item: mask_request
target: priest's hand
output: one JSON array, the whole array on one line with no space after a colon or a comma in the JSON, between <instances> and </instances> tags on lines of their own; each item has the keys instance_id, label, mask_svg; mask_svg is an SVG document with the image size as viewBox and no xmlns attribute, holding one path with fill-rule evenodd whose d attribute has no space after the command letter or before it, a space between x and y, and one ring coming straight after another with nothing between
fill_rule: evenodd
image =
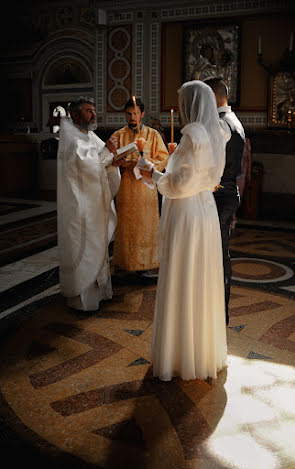
<instances>
[{"instance_id":1,"label":"priest's hand","mask_svg":"<svg viewBox=\"0 0 295 469\"><path fill-rule=\"evenodd\" d=\"M172 142L168 143L168 150L170 155L174 152L177 146L177 143L174 142L170 143Z\"/></svg>"},{"instance_id":2,"label":"priest's hand","mask_svg":"<svg viewBox=\"0 0 295 469\"><path fill-rule=\"evenodd\" d=\"M150 182L148 181L152 181L153 168L149 169L151 170L141 170L140 168L140 172L144 180Z\"/></svg>"},{"instance_id":3,"label":"priest's hand","mask_svg":"<svg viewBox=\"0 0 295 469\"><path fill-rule=\"evenodd\" d=\"M137 164L138 163L138 159L136 158L130 158L126 157L122 162L122 167L133 170L133 169Z\"/></svg>"},{"instance_id":4,"label":"priest's hand","mask_svg":"<svg viewBox=\"0 0 295 469\"><path fill-rule=\"evenodd\" d=\"M123 164L124 160L124 158L120 159L121 160L117 160L116 161L115 156L112 161L112 166L117 167L121 166Z\"/></svg>"},{"instance_id":5,"label":"priest's hand","mask_svg":"<svg viewBox=\"0 0 295 469\"><path fill-rule=\"evenodd\" d=\"M112 137L108 139L105 144L106 148L110 151L108 152L115 154L118 147L118 140L114 137Z\"/></svg>"}]
</instances>

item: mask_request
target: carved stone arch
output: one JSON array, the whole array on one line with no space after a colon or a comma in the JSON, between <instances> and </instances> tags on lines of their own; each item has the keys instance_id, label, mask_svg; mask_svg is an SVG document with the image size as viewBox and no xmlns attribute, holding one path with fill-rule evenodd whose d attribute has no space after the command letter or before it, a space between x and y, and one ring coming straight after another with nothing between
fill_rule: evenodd
<instances>
[{"instance_id":1,"label":"carved stone arch","mask_svg":"<svg viewBox=\"0 0 295 469\"><path fill-rule=\"evenodd\" d=\"M39 102L40 106L36 110L35 114L38 118L39 124L43 131L49 131L47 123L51 108L54 103L70 101L73 98L80 95L87 95L93 97L94 93L94 50L92 45L82 38L68 37L58 38L46 43L38 52L35 57L34 64L34 88L35 102ZM66 65L70 65L73 69L69 71L73 76L72 80L67 78L54 81L50 81L50 72L54 77L54 67L60 68L61 72Z\"/></svg>"},{"instance_id":2,"label":"carved stone arch","mask_svg":"<svg viewBox=\"0 0 295 469\"><path fill-rule=\"evenodd\" d=\"M94 78L94 49L88 42L69 37L48 42L44 47L39 50L34 62L34 67L40 87L44 87L44 78L48 70L59 60L68 58L74 60L87 70L90 77L90 82L93 82Z\"/></svg>"},{"instance_id":3,"label":"carved stone arch","mask_svg":"<svg viewBox=\"0 0 295 469\"><path fill-rule=\"evenodd\" d=\"M73 55L69 52L61 57L56 57L56 60L51 63L46 69L42 77L41 86L43 90L49 87L63 87L65 88L70 85L77 85L87 84L88 87L92 85L93 80L91 71L89 69L81 58Z\"/></svg>"}]
</instances>

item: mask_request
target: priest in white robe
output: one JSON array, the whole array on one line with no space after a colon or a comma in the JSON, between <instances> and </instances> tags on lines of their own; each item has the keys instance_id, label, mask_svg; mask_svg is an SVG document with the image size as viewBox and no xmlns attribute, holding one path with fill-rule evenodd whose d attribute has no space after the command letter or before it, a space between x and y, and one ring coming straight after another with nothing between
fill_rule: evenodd
<instances>
[{"instance_id":1,"label":"priest in white robe","mask_svg":"<svg viewBox=\"0 0 295 469\"><path fill-rule=\"evenodd\" d=\"M112 291L108 247L114 233L117 218L113 199L120 185L120 177L119 168L113 165L113 156L118 145L116 139L112 138L104 143L93 131L96 127L96 115L93 99L80 97L71 103L70 110L71 118L65 117L61 118L58 157L57 205L58 211L58 242L60 262L60 277L61 291L68 301L68 306L75 309L85 311L93 311L98 309L101 299L112 299Z\"/></svg>"}]
</instances>

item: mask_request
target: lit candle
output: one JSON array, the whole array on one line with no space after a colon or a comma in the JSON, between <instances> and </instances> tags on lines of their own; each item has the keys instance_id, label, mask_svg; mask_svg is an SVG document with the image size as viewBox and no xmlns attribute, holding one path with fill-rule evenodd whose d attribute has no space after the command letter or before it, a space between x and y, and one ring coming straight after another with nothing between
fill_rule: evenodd
<instances>
[{"instance_id":1,"label":"lit candle","mask_svg":"<svg viewBox=\"0 0 295 469\"><path fill-rule=\"evenodd\" d=\"M139 122L138 115L137 111L136 98L137 97L133 96L134 107L136 116L136 120L137 126L138 134L140 137L140 131Z\"/></svg>"},{"instance_id":2,"label":"lit candle","mask_svg":"<svg viewBox=\"0 0 295 469\"><path fill-rule=\"evenodd\" d=\"M261 41L261 37L259 34L258 39L258 54L260 55L262 54Z\"/></svg>"},{"instance_id":3,"label":"lit candle","mask_svg":"<svg viewBox=\"0 0 295 469\"><path fill-rule=\"evenodd\" d=\"M174 115L174 111L175 110L171 109L171 143L175 142L174 141L174 118L173 120Z\"/></svg>"},{"instance_id":4,"label":"lit candle","mask_svg":"<svg viewBox=\"0 0 295 469\"><path fill-rule=\"evenodd\" d=\"M289 51L292 52L293 48L293 32L291 32L290 35L289 47Z\"/></svg>"}]
</instances>

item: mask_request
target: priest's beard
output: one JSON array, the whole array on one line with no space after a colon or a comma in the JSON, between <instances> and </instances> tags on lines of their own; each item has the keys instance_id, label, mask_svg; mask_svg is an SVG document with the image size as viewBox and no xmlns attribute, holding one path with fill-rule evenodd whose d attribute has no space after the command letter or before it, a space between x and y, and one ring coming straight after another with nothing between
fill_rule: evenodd
<instances>
[{"instance_id":1,"label":"priest's beard","mask_svg":"<svg viewBox=\"0 0 295 469\"><path fill-rule=\"evenodd\" d=\"M87 122L79 121L81 122L77 125L83 130L90 131L95 131L97 128L97 123L96 121L92 123L85 123Z\"/></svg>"},{"instance_id":2,"label":"priest's beard","mask_svg":"<svg viewBox=\"0 0 295 469\"><path fill-rule=\"evenodd\" d=\"M130 129L131 130L135 132L137 132L137 124L128 124L128 126ZM142 126L141 122L140 121L139 127L140 125L140 130Z\"/></svg>"}]
</instances>

